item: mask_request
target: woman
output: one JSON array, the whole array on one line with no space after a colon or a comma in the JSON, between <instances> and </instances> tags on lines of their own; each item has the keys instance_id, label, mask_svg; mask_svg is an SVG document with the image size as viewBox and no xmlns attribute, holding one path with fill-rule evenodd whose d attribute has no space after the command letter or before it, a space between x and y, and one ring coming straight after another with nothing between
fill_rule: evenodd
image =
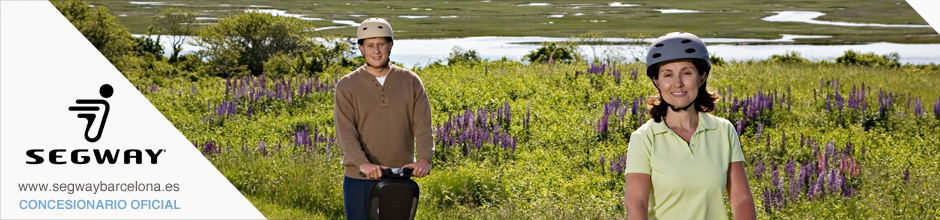
<instances>
[{"instance_id":1,"label":"woman","mask_svg":"<svg viewBox=\"0 0 940 220\"><path fill-rule=\"evenodd\" d=\"M734 219L754 219L756 214L754 202L742 163L744 159L739 139L733 125L727 120L708 114L715 109L715 104L720 98L715 91L706 91L706 84L710 69L709 55L702 40L691 33L673 32L660 37L653 42L647 54L647 74L659 92L646 101L652 119L632 133L629 143L625 182L625 204L629 219L728 219L723 193L727 191Z\"/></svg>"}]
</instances>

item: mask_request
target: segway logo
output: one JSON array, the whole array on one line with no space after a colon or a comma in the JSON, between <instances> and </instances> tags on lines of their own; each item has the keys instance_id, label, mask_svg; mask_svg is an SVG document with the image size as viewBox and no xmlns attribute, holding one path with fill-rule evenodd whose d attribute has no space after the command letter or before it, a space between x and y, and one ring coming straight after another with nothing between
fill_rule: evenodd
<instances>
[{"instance_id":1,"label":"segway logo","mask_svg":"<svg viewBox=\"0 0 940 220\"><path fill-rule=\"evenodd\" d=\"M84 134L85 140L89 142L95 142L100 139L104 129L110 108L109 103L103 99L77 99L76 102L80 106L70 106L69 111L78 111L77 117L86 119L87 123ZM113 94L113 88L108 84L104 84L99 89L99 94L104 98L110 98ZM93 136L89 136L92 127L98 117L96 112L102 109L99 108L103 106L103 112L102 114L100 124L97 128L97 133ZM82 112L93 112L91 113L80 113Z\"/></svg>"},{"instance_id":2,"label":"segway logo","mask_svg":"<svg viewBox=\"0 0 940 220\"><path fill-rule=\"evenodd\" d=\"M48 157L44 157L46 149L31 149L26 151L26 156L32 159L25 164L42 164L48 161L52 164L60 165L69 163L76 164L86 164L90 163L105 164L114 164L119 163L120 159L123 159L123 164L144 164L145 157L149 157L149 164L157 164L158 157L167 150L163 149L156 150L152 149L52 149L48 152ZM101 99L76 99L76 106L69 106L69 111L78 112L77 117L86 119L87 123L84 130L84 139L90 143L94 143L101 139L110 109L108 101ZM99 93L102 98L109 98L113 95L114 91L112 86L108 84L104 84L99 89ZM59 159L65 156L69 156L68 159Z\"/></svg>"}]
</instances>

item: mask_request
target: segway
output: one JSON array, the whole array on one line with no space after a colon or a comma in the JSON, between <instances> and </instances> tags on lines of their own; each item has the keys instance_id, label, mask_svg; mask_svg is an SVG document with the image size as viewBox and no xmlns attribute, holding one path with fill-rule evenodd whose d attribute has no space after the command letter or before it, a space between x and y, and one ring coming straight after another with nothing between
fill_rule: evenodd
<instances>
[{"instance_id":1,"label":"segway","mask_svg":"<svg viewBox=\"0 0 940 220\"><path fill-rule=\"evenodd\" d=\"M387 169L382 169L382 178L372 187L369 199L369 213L370 219L376 220L383 219L414 219L416 211L419 195L419 188L416 182L411 179L413 168L391 168ZM360 176L366 177L364 173L360 173Z\"/></svg>"}]
</instances>

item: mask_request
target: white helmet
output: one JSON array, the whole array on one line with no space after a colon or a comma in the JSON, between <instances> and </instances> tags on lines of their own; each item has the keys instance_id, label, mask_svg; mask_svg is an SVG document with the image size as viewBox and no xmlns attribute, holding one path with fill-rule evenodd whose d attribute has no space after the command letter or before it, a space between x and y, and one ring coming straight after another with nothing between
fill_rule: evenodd
<instances>
[{"instance_id":1,"label":"white helmet","mask_svg":"<svg viewBox=\"0 0 940 220\"><path fill-rule=\"evenodd\" d=\"M393 37L392 29L390 25L385 19L373 17L365 20L360 24L357 30L357 39L363 39L379 37Z\"/></svg>"}]
</instances>

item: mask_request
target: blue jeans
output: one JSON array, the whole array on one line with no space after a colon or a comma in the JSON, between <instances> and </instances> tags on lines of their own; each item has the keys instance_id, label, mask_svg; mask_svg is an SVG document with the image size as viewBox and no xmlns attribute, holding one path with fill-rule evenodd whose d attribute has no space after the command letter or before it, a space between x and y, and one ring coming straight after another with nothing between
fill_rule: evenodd
<instances>
[{"instance_id":1,"label":"blue jeans","mask_svg":"<svg viewBox=\"0 0 940 220\"><path fill-rule=\"evenodd\" d=\"M379 181L377 180L364 180L351 178L344 176L344 184L343 188L346 218L352 220L364 220L369 219L369 198L373 185Z\"/></svg>"}]
</instances>

